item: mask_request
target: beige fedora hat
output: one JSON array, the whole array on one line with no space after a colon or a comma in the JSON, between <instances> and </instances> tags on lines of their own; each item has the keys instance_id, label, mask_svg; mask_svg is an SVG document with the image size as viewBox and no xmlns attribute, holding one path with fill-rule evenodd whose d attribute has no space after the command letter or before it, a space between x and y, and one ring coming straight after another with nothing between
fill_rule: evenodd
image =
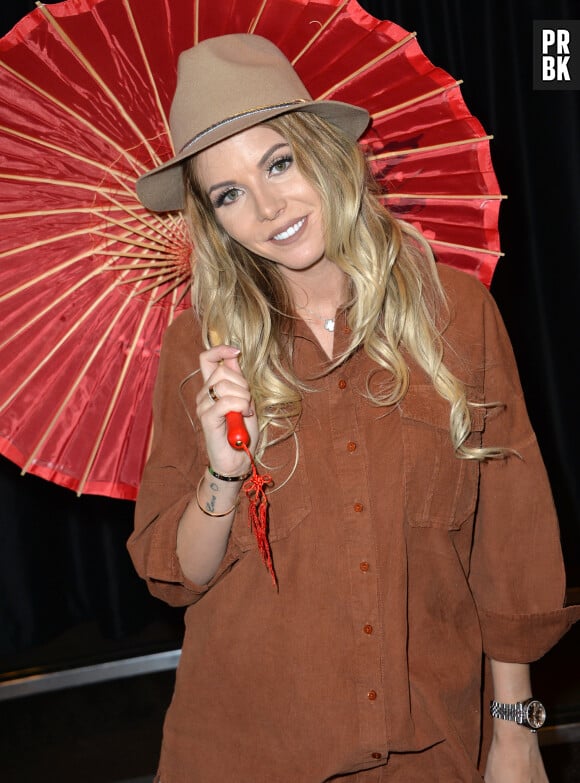
<instances>
[{"instance_id":1,"label":"beige fedora hat","mask_svg":"<svg viewBox=\"0 0 580 783\"><path fill-rule=\"evenodd\" d=\"M248 34L231 34L205 40L180 55L178 63L177 86L170 113L170 130L176 154L171 160L141 176L136 184L137 194L143 205L153 211L167 211L183 209L185 200L181 162L198 152L239 132L276 116L295 111L311 112L336 125L354 139L359 139L369 123L369 113L362 108L336 101L314 101L288 60L274 44L260 36Z\"/></svg>"}]
</instances>

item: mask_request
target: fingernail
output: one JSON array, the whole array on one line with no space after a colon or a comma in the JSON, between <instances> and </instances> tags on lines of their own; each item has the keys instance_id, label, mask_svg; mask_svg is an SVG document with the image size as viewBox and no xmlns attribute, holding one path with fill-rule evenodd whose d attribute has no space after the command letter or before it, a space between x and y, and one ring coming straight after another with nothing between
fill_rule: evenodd
<instances>
[{"instance_id":1,"label":"fingernail","mask_svg":"<svg viewBox=\"0 0 580 783\"><path fill-rule=\"evenodd\" d=\"M229 346L229 348L235 355L239 355L241 353L241 349L236 346L232 345Z\"/></svg>"}]
</instances>

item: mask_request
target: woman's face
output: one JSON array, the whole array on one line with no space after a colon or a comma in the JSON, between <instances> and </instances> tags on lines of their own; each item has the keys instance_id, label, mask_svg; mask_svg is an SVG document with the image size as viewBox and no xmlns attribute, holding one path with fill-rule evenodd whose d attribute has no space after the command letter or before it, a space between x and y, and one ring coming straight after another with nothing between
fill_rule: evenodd
<instances>
[{"instance_id":1,"label":"woman's face","mask_svg":"<svg viewBox=\"0 0 580 783\"><path fill-rule=\"evenodd\" d=\"M217 220L230 236L250 251L279 265L281 272L296 282L315 267L319 273L320 262L326 263L321 201L317 192L299 170L294 160L290 146L278 132L266 126L258 125L221 142L198 154L196 158L196 171L200 183L212 202Z\"/></svg>"}]
</instances>

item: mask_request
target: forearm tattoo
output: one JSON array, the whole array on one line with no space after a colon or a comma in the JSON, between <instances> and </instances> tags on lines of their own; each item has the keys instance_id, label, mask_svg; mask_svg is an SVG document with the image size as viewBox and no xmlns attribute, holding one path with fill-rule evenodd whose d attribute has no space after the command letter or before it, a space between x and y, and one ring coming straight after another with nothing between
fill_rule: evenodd
<instances>
[{"instance_id":1,"label":"forearm tattoo","mask_svg":"<svg viewBox=\"0 0 580 783\"><path fill-rule=\"evenodd\" d=\"M216 496L217 495L213 494L210 501L206 502L206 510L213 513L215 510ZM219 486L214 482L210 482L210 489L215 493L219 492Z\"/></svg>"}]
</instances>

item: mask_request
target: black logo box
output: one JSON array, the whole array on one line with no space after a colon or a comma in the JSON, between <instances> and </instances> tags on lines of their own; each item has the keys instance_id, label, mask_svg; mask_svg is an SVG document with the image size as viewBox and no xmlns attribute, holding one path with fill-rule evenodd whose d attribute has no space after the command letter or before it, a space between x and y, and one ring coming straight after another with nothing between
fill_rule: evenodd
<instances>
[{"instance_id":1,"label":"black logo box","mask_svg":"<svg viewBox=\"0 0 580 783\"><path fill-rule=\"evenodd\" d=\"M580 90L580 20L558 19L560 20L533 20L533 89L538 90Z\"/></svg>"}]
</instances>

